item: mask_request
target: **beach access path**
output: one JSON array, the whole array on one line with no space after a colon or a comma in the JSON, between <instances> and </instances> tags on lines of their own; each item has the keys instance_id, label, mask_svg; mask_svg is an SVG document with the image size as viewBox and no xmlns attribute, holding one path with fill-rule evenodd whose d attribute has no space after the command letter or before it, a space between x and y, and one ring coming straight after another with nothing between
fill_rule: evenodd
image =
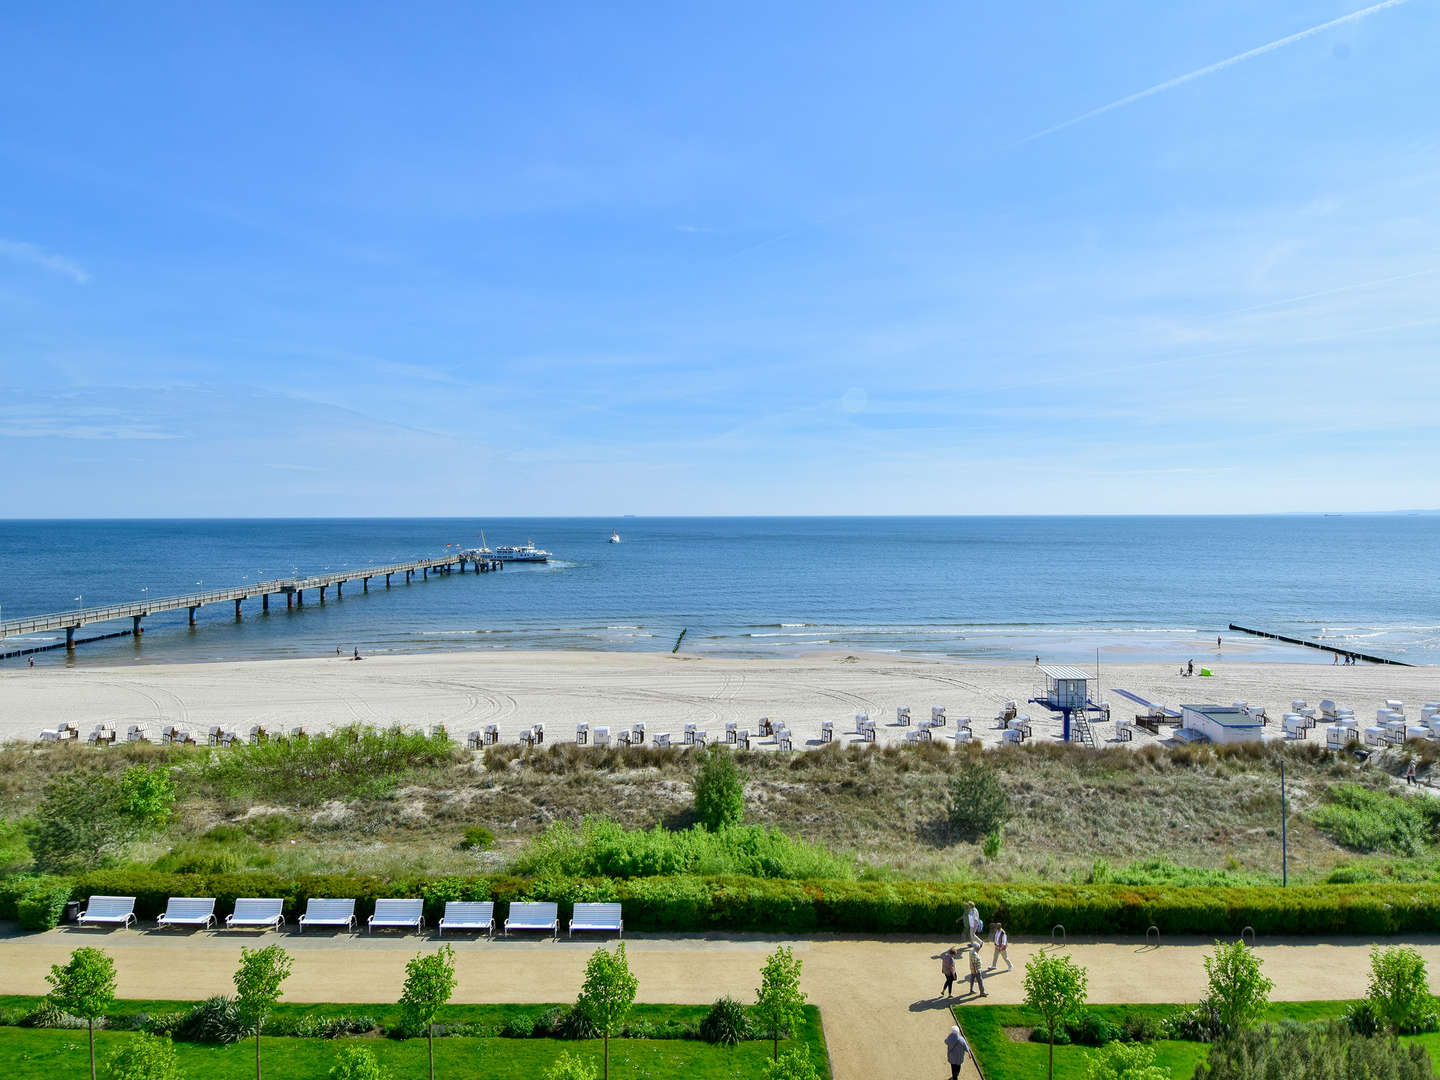
<instances>
[{"instance_id":1,"label":"beach access path","mask_svg":"<svg viewBox=\"0 0 1440 1080\"><path fill-rule=\"evenodd\" d=\"M725 994L752 1001L763 959L778 944L790 944L804 964L803 989L822 1012L835 1080L927 1080L945 1073L943 1039L950 1028L949 1001L931 996L941 987L937 954L952 942L916 937L857 938L826 934L798 940L760 934L637 936L625 939L643 1003L708 1003ZM285 1001L391 1003L399 997L407 959L438 944L429 936L268 935L62 928L41 934L21 934L10 927L0 939L0 994L44 994L46 972L82 943L105 949L117 963L119 997L196 1000L229 989L241 946L280 941L295 956L294 972L283 988ZM457 939L457 1003L573 1002L595 941ZM1157 948L1136 940L1075 940L1059 949L1089 970L1090 1000L1095 1003L1194 1002L1206 987L1203 963L1212 941L1170 938ZM1274 987L1273 1000L1325 1000L1363 997L1368 977L1370 940L1260 939L1257 952ZM1049 944L1018 938L1010 947L1016 969L988 977L986 1005L1020 1002L1025 958ZM1422 950L1431 973L1440 973L1440 936L1404 939ZM962 1019L969 999L954 999ZM979 1075L968 1065L963 1075L973 1079Z\"/></svg>"}]
</instances>

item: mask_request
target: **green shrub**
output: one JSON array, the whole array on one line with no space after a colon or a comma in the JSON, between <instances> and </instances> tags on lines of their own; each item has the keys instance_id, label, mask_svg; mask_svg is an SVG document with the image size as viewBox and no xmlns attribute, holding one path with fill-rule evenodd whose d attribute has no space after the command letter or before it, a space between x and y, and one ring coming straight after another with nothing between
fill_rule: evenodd
<instances>
[{"instance_id":1,"label":"green shrub","mask_svg":"<svg viewBox=\"0 0 1440 1080\"><path fill-rule=\"evenodd\" d=\"M49 997L43 999L21 1019L20 1026L41 1029L84 1029L89 1026L87 1020L64 1011ZM105 1027L107 1022L102 1018L97 1018L95 1024L96 1029Z\"/></svg>"},{"instance_id":2,"label":"green shrub","mask_svg":"<svg viewBox=\"0 0 1440 1080\"><path fill-rule=\"evenodd\" d=\"M466 829L462 840L459 846L465 850L489 850L494 844L496 839L494 834L489 828L482 826L471 826Z\"/></svg>"},{"instance_id":3,"label":"green shrub","mask_svg":"<svg viewBox=\"0 0 1440 1080\"><path fill-rule=\"evenodd\" d=\"M183 1075L180 1071L174 1047L170 1040L142 1032L129 1039L107 1059L106 1080L182 1080Z\"/></svg>"},{"instance_id":4,"label":"green shrub","mask_svg":"<svg viewBox=\"0 0 1440 1080\"><path fill-rule=\"evenodd\" d=\"M1348 1004L1341 1018L1356 1035L1368 1037L1378 1035L1383 1029L1383 1021L1367 998Z\"/></svg>"},{"instance_id":5,"label":"green shrub","mask_svg":"<svg viewBox=\"0 0 1440 1080\"><path fill-rule=\"evenodd\" d=\"M708 1042L733 1047L748 1037L750 1028L746 1007L732 997L726 996L717 999L700 1023L699 1032L701 1038Z\"/></svg>"},{"instance_id":6,"label":"green shrub","mask_svg":"<svg viewBox=\"0 0 1440 1080\"><path fill-rule=\"evenodd\" d=\"M1088 1059L1085 1080L1172 1080L1169 1071L1155 1064L1156 1050L1148 1046L1110 1042Z\"/></svg>"},{"instance_id":7,"label":"green shrub","mask_svg":"<svg viewBox=\"0 0 1440 1080\"><path fill-rule=\"evenodd\" d=\"M795 1046L773 1060L765 1062L764 1069L765 1080L821 1080L821 1074L810 1057L808 1048Z\"/></svg>"},{"instance_id":8,"label":"green shrub","mask_svg":"<svg viewBox=\"0 0 1440 1080\"><path fill-rule=\"evenodd\" d=\"M161 827L170 819L178 793L177 787L167 768L162 765L152 766L137 764L126 769L118 783L119 804L123 812L141 828L149 829Z\"/></svg>"},{"instance_id":9,"label":"green shrub","mask_svg":"<svg viewBox=\"0 0 1440 1080\"><path fill-rule=\"evenodd\" d=\"M341 1050L328 1074L329 1080L386 1080L387 1074L369 1048L356 1045L350 1045Z\"/></svg>"},{"instance_id":10,"label":"green shrub","mask_svg":"<svg viewBox=\"0 0 1440 1080\"><path fill-rule=\"evenodd\" d=\"M957 761L947 785L946 818L951 832L960 839L974 841L1001 829L1009 818L1009 799L999 782L997 771L978 756L968 756Z\"/></svg>"},{"instance_id":11,"label":"green shrub","mask_svg":"<svg viewBox=\"0 0 1440 1080\"><path fill-rule=\"evenodd\" d=\"M25 830L20 822L8 822L0 819L0 875L10 874L22 870L31 864L32 858Z\"/></svg>"},{"instance_id":12,"label":"green shrub","mask_svg":"<svg viewBox=\"0 0 1440 1080\"><path fill-rule=\"evenodd\" d=\"M220 874L238 872L245 864L241 853L232 847L210 841L202 841L176 847L153 863L153 868L159 872L190 874Z\"/></svg>"},{"instance_id":13,"label":"green shrub","mask_svg":"<svg viewBox=\"0 0 1440 1080\"><path fill-rule=\"evenodd\" d=\"M594 1067L586 1063L584 1059L578 1055L573 1055L568 1051L562 1051L559 1057L543 1074L543 1080L595 1080L597 1074Z\"/></svg>"},{"instance_id":14,"label":"green shrub","mask_svg":"<svg viewBox=\"0 0 1440 1080\"><path fill-rule=\"evenodd\" d=\"M1382 1025L1397 1034L1410 1034L1434 1030L1438 1026L1434 999L1429 990L1426 963L1417 948L1406 946L1371 949L1371 975L1368 988L1367 999L1371 1009Z\"/></svg>"},{"instance_id":15,"label":"green shrub","mask_svg":"<svg viewBox=\"0 0 1440 1080\"><path fill-rule=\"evenodd\" d=\"M65 904L70 900L70 886L66 884L47 884L35 886L18 900L16 907L16 916L21 928L30 931L44 931L56 927L63 916Z\"/></svg>"},{"instance_id":16,"label":"green shrub","mask_svg":"<svg viewBox=\"0 0 1440 1080\"><path fill-rule=\"evenodd\" d=\"M175 1033L175 1037L188 1041L220 1045L234 1043L249 1034L232 999L223 995L214 995L191 1008Z\"/></svg>"},{"instance_id":17,"label":"green shrub","mask_svg":"<svg viewBox=\"0 0 1440 1080\"><path fill-rule=\"evenodd\" d=\"M1384 1078L1388 1080L1433 1080L1434 1072L1428 1053L1418 1043L1402 1044L1394 1036L1360 1037L1339 1020L1322 1025L1268 1027L1240 1030L1212 1046L1207 1059L1196 1066L1194 1080L1290 1080L1347 1080L1358 1077Z\"/></svg>"},{"instance_id":18,"label":"green shrub","mask_svg":"<svg viewBox=\"0 0 1440 1080\"><path fill-rule=\"evenodd\" d=\"M1152 1042L1164 1037L1161 1019L1150 1013L1126 1013L1121 1020L1122 1037L1125 1041L1136 1042Z\"/></svg>"},{"instance_id":19,"label":"green shrub","mask_svg":"<svg viewBox=\"0 0 1440 1080\"><path fill-rule=\"evenodd\" d=\"M718 832L741 823L744 813L744 781L732 754L719 745L708 748L700 753L693 783L695 815L702 827L711 832Z\"/></svg>"},{"instance_id":20,"label":"green shrub","mask_svg":"<svg viewBox=\"0 0 1440 1080\"><path fill-rule=\"evenodd\" d=\"M1074 1020L1065 1024L1065 1029L1071 1043L1082 1046L1097 1047L1120 1040L1124 1037L1123 1029L1118 1025L1095 1013L1085 1012Z\"/></svg>"},{"instance_id":21,"label":"green shrub","mask_svg":"<svg viewBox=\"0 0 1440 1080\"><path fill-rule=\"evenodd\" d=\"M499 1032L500 1037L505 1038L526 1039L534 1037L536 1025L536 1017L525 1013L516 1013L506 1017L501 1026Z\"/></svg>"},{"instance_id":22,"label":"green shrub","mask_svg":"<svg viewBox=\"0 0 1440 1080\"><path fill-rule=\"evenodd\" d=\"M1208 984L1207 1002L1214 1011L1222 1032L1229 1032L1258 1024L1268 1004L1273 981L1261 974L1261 960L1241 939L1227 945L1216 941L1213 956L1204 958Z\"/></svg>"}]
</instances>

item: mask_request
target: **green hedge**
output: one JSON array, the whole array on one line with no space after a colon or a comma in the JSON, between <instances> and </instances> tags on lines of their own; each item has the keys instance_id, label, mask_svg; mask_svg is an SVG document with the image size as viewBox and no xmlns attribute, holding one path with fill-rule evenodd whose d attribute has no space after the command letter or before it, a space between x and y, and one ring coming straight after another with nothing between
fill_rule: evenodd
<instances>
[{"instance_id":1,"label":"green hedge","mask_svg":"<svg viewBox=\"0 0 1440 1080\"><path fill-rule=\"evenodd\" d=\"M139 917L153 920L171 896L217 896L217 912L228 914L237 896L281 896L290 918L301 913L309 897L354 897L361 921L371 913L377 897L423 896L432 925L448 899L492 899L503 905L516 900L557 900L567 918L569 905L579 901L624 902L626 927L637 931L728 930L891 932L956 934L966 900L974 900L987 920L1001 919L1013 934L1048 934L1055 924L1063 924L1070 935L1138 935L1154 924L1165 934L1234 935L1249 924L1260 934L1346 934L1367 936L1440 930L1440 884L1324 885L1293 887L1180 887L1176 886L951 884L912 882L803 881L689 876L618 879L536 879L498 876L400 880L338 875L314 875L287 879L264 873L170 874L147 870L104 870L75 879L71 894L80 901L93 894L135 895ZM0 880L0 918L15 918L15 890ZM24 892L37 888L33 877Z\"/></svg>"}]
</instances>

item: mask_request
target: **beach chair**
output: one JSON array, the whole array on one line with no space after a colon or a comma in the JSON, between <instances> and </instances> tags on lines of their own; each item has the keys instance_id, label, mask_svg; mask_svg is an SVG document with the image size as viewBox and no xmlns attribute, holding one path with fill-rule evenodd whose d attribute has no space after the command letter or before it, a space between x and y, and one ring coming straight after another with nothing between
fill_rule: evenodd
<instances>
[{"instance_id":1,"label":"beach chair","mask_svg":"<svg viewBox=\"0 0 1440 1080\"><path fill-rule=\"evenodd\" d=\"M157 928L172 926L196 926L206 928L212 927L215 922L214 908L216 902L215 898L185 898L169 897L165 912L158 916L156 922Z\"/></svg>"},{"instance_id":2,"label":"beach chair","mask_svg":"<svg viewBox=\"0 0 1440 1080\"><path fill-rule=\"evenodd\" d=\"M930 722L932 728L937 728L947 726L947 706L932 706Z\"/></svg>"},{"instance_id":3,"label":"beach chair","mask_svg":"<svg viewBox=\"0 0 1440 1080\"><path fill-rule=\"evenodd\" d=\"M656 733L653 737L655 747L660 748L669 748L671 736L667 731L666 733Z\"/></svg>"},{"instance_id":4,"label":"beach chair","mask_svg":"<svg viewBox=\"0 0 1440 1080\"><path fill-rule=\"evenodd\" d=\"M970 742L972 738L972 731L967 727L965 728L957 728L955 732L951 736L957 744Z\"/></svg>"},{"instance_id":5,"label":"beach chair","mask_svg":"<svg viewBox=\"0 0 1440 1080\"><path fill-rule=\"evenodd\" d=\"M573 937L575 930L613 932L623 938L622 904L617 903L575 903L569 925L569 936Z\"/></svg>"},{"instance_id":6,"label":"beach chair","mask_svg":"<svg viewBox=\"0 0 1440 1080\"><path fill-rule=\"evenodd\" d=\"M792 734L788 729L780 728L775 734L777 749L783 751L789 751L793 749Z\"/></svg>"},{"instance_id":7,"label":"beach chair","mask_svg":"<svg viewBox=\"0 0 1440 1080\"><path fill-rule=\"evenodd\" d=\"M611 734L609 726L601 726L594 729L594 745L598 748L609 748L611 745Z\"/></svg>"},{"instance_id":8,"label":"beach chair","mask_svg":"<svg viewBox=\"0 0 1440 1080\"><path fill-rule=\"evenodd\" d=\"M586 722L581 722L577 724L576 733L576 745L587 745L589 740L589 724Z\"/></svg>"},{"instance_id":9,"label":"beach chair","mask_svg":"<svg viewBox=\"0 0 1440 1080\"><path fill-rule=\"evenodd\" d=\"M1017 728L1006 728L1001 732L1002 740L1004 743L1017 745L1021 743L1024 737L1022 731Z\"/></svg>"},{"instance_id":10,"label":"beach chair","mask_svg":"<svg viewBox=\"0 0 1440 1080\"><path fill-rule=\"evenodd\" d=\"M928 737L928 731L924 732L917 730L911 730L904 733L904 743L914 745L922 741L924 737Z\"/></svg>"},{"instance_id":11,"label":"beach chair","mask_svg":"<svg viewBox=\"0 0 1440 1080\"><path fill-rule=\"evenodd\" d=\"M1286 738L1293 739L1305 738L1307 730L1304 717L1293 713L1286 713L1281 720L1284 732Z\"/></svg>"},{"instance_id":12,"label":"beach chair","mask_svg":"<svg viewBox=\"0 0 1440 1080\"><path fill-rule=\"evenodd\" d=\"M1404 738L1406 742L1415 741L1430 741L1432 737L1432 732L1429 725L1407 725L1405 729Z\"/></svg>"},{"instance_id":13,"label":"beach chair","mask_svg":"<svg viewBox=\"0 0 1440 1080\"><path fill-rule=\"evenodd\" d=\"M684 725L683 738L683 745L688 746L693 746L695 742L696 725L692 723L687 723Z\"/></svg>"},{"instance_id":14,"label":"beach chair","mask_svg":"<svg viewBox=\"0 0 1440 1080\"><path fill-rule=\"evenodd\" d=\"M1116 720L1116 728L1115 741L1122 742L1129 742L1133 740L1134 721L1123 717Z\"/></svg>"},{"instance_id":15,"label":"beach chair","mask_svg":"<svg viewBox=\"0 0 1440 1080\"><path fill-rule=\"evenodd\" d=\"M557 904L550 902L511 902L504 926L504 933L507 937L512 930L533 931L550 931L553 938L558 938L558 923Z\"/></svg>"},{"instance_id":16,"label":"beach chair","mask_svg":"<svg viewBox=\"0 0 1440 1080\"><path fill-rule=\"evenodd\" d=\"M486 746L499 744L499 735L498 724L486 724L483 731L482 745Z\"/></svg>"},{"instance_id":17,"label":"beach chair","mask_svg":"<svg viewBox=\"0 0 1440 1080\"><path fill-rule=\"evenodd\" d=\"M834 727L833 721L826 720L821 722L820 733L820 740L823 745L833 741Z\"/></svg>"},{"instance_id":18,"label":"beach chair","mask_svg":"<svg viewBox=\"0 0 1440 1080\"><path fill-rule=\"evenodd\" d=\"M616 743L618 746L629 747L632 745L632 733L628 730L622 729L616 733Z\"/></svg>"},{"instance_id":19,"label":"beach chair","mask_svg":"<svg viewBox=\"0 0 1440 1080\"><path fill-rule=\"evenodd\" d=\"M58 743L60 740L60 734L58 729L42 729L39 741L42 743L53 742Z\"/></svg>"},{"instance_id":20,"label":"beach chair","mask_svg":"<svg viewBox=\"0 0 1440 1080\"><path fill-rule=\"evenodd\" d=\"M376 899L374 914L368 919L367 934L377 927L386 928L412 928L418 933L424 928L423 907L424 899L414 898L404 899Z\"/></svg>"},{"instance_id":21,"label":"beach chair","mask_svg":"<svg viewBox=\"0 0 1440 1080\"><path fill-rule=\"evenodd\" d=\"M116 738L115 730L107 725L101 724L96 727L86 739L89 744L96 747L106 747L113 743Z\"/></svg>"},{"instance_id":22,"label":"beach chair","mask_svg":"<svg viewBox=\"0 0 1440 1080\"><path fill-rule=\"evenodd\" d=\"M132 896L91 896L84 911L79 914L77 921L81 926L91 924L128 926L136 921L134 910L136 898Z\"/></svg>"},{"instance_id":23,"label":"beach chair","mask_svg":"<svg viewBox=\"0 0 1440 1080\"><path fill-rule=\"evenodd\" d=\"M1007 722L1007 729L1019 731L1022 739L1031 737L1032 732L1031 721L1028 714L1019 714L1010 718Z\"/></svg>"},{"instance_id":24,"label":"beach chair","mask_svg":"<svg viewBox=\"0 0 1440 1080\"><path fill-rule=\"evenodd\" d=\"M309 739L309 731L302 725L290 728L290 738L298 740Z\"/></svg>"},{"instance_id":25,"label":"beach chair","mask_svg":"<svg viewBox=\"0 0 1440 1080\"><path fill-rule=\"evenodd\" d=\"M1386 708L1399 714L1403 715L1404 709L1403 702L1395 699L1387 699L1384 703Z\"/></svg>"},{"instance_id":26,"label":"beach chair","mask_svg":"<svg viewBox=\"0 0 1440 1080\"><path fill-rule=\"evenodd\" d=\"M859 723L859 733L863 742L871 743L875 743L877 739L876 724L867 717Z\"/></svg>"},{"instance_id":27,"label":"beach chair","mask_svg":"<svg viewBox=\"0 0 1440 1080\"><path fill-rule=\"evenodd\" d=\"M1426 722L1433 717L1440 714L1440 702L1425 702L1421 709L1421 718L1422 722Z\"/></svg>"},{"instance_id":28,"label":"beach chair","mask_svg":"<svg viewBox=\"0 0 1440 1080\"><path fill-rule=\"evenodd\" d=\"M770 717L761 717L758 722L757 731L758 737L763 738L771 736L773 726Z\"/></svg>"},{"instance_id":29,"label":"beach chair","mask_svg":"<svg viewBox=\"0 0 1440 1080\"><path fill-rule=\"evenodd\" d=\"M126 742L131 743L140 743L149 742L144 725L132 724L127 728L126 738Z\"/></svg>"},{"instance_id":30,"label":"beach chair","mask_svg":"<svg viewBox=\"0 0 1440 1080\"><path fill-rule=\"evenodd\" d=\"M482 731L478 729L473 729L467 734L466 749L473 751L481 749L484 745Z\"/></svg>"},{"instance_id":31,"label":"beach chair","mask_svg":"<svg viewBox=\"0 0 1440 1080\"><path fill-rule=\"evenodd\" d=\"M643 747L646 741L646 726L644 722L636 722L633 726L631 732L631 739L632 745Z\"/></svg>"},{"instance_id":32,"label":"beach chair","mask_svg":"<svg viewBox=\"0 0 1440 1080\"><path fill-rule=\"evenodd\" d=\"M1356 740L1357 733L1355 728L1344 725L1337 724L1326 727L1327 743L1327 748L1337 750L1343 749L1350 743Z\"/></svg>"},{"instance_id":33,"label":"beach chair","mask_svg":"<svg viewBox=\"0 0 1440 1080\"><path fill-rule=\"evenodd\" d=\"M734 744L737 740L737 734L738 724L734 721L725 722L724 728L725 732L725 742L728 744Z\"/></svg>"},{"instance_id":34,"label":"beach chair","mask_svg":"<svg viewBox=\"0 0 1440 1080\"><path fill-rule=\"evenodd\" d=\"M220 726L211 726L208 730L207 736L209 745L213 747L220 745L224 732Z\"/></svg>"},{"instance_id":35,"label":"beach chair","mask_svg":"<svg viewBox=\"0 0 1440 1080\"><path fill-rule=\"evenodd\" d=\"M957 729L961 729L970 730L972 726L972 722L971 717L967 716L954 718L954 722Z\"/></svg>"},{"instance_id":36,"label":"beach chair","mask_svg":"<svg viewBox=\"0 0 1440 1080\"><path fill-rule=\"evenodd\" d=\"M911 722L910 706L897 706L896 711L896 724L899 726L909 726Z\"/></svg>"},{"instance_id":37,"label":"beach chair","mask_svg":"<svg viewBox=\"0 0 1440 1080\"><path fill-rule=\"evenodd\" d=\"M870 718L868 713L859 713L855 715L856 732L864 732L866 725L870 724Z\"/></svg>"},{"instance_id":38,"label":"beach chair","mask_svg":"<svg viewBox=\"0 0 1440 1080\"><path fill-rule=\"evenodd\" d=\"M307 901L306 912L297 920L301 934L307 926L317 927L341 927L353 931L356 924L356 918L354 913L355 903L354 898L342 899L311 898Z\"/></svg>"},{"instance_id":39,"label":"beach chair","mask_svg":"<svg viewBox=\"0 0 1440 1080\"><path fill-rule=\"evenodd\" d=\"M492 939L494 935L494 903L489 901L482 902L470 901L447 901L444 913L438 924L438 932L441 937L446 929L459 930L482 930Z\"/></svg>"},{"instance_id":40,"label":"beach chair","mask_svg":"<svg viewBox=\"0 0 1440 1080\"><path fill-rule=\"evenodd\" d=\"M226 929L245 928L268 928L277 930L285 924L282 898L236 898L234 912L225 918Z\"/></svg>"},{"instance_id":41,"label":"beach chair","mask_svg":"<svg viewBox=\"0 0 1440 1080\"><path fill-rule=\"evenodd\" d=\"M1377 726L1369 726L1364 729L1363 737L1363 741L1366 746L1376 747L1385 745L1387 741L1385 728Z\"/></svg>"},{"instance_id":42,"label":"beach chair","mask_svg":"<svg viewBox=\"0 0 1440 1080\"><path fill-rule=\"evenodd\" d=\"M738 748L750 749L751 734L748 729L739 729L736 733L736 744Z\"/></svg>"},{"instance_id":43,"label":"beach chair","mask_svg":"<svg viewBox=\"0 0 1440 1080\"><path fill-rule=\"evenodd\" d=\"M694 745L698 748L705 748L709 743L709 738L708 731L704 730L700 730L695 733L695 740Z\"/></svg>"},{"instance_id":44,"label":"beach chair","mask_svg":"<svg viewBox=\"0 0 1440 1080\"><path fill-rule=\"evenodd\" d=\"M62 722L57 729L59 737L59 741L79 741L79 730L77 726L69 722Z\"/></svg>"}]
</instances>

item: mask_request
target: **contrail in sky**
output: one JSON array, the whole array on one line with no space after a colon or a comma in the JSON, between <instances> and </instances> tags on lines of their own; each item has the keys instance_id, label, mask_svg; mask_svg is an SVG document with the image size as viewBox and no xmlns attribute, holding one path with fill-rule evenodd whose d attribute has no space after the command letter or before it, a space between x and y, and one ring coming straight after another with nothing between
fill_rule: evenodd
<instances>
[{"instance_id":1,"label":"contrail in sky","mask_svg":"<svg viewBox=\"0 0 1440 1080\"><path fill-rule=\"evenodd\" d=\"M1013 146L1022 145L1060 131L1103 114L1190 82L1223 69L1321 33L1336 26L1360 20L1379 11L1404 4L1408 0L1385 0L1370 6L1260 46L1121 98L1018 140Z\"/></svg>"}]
</instances>

